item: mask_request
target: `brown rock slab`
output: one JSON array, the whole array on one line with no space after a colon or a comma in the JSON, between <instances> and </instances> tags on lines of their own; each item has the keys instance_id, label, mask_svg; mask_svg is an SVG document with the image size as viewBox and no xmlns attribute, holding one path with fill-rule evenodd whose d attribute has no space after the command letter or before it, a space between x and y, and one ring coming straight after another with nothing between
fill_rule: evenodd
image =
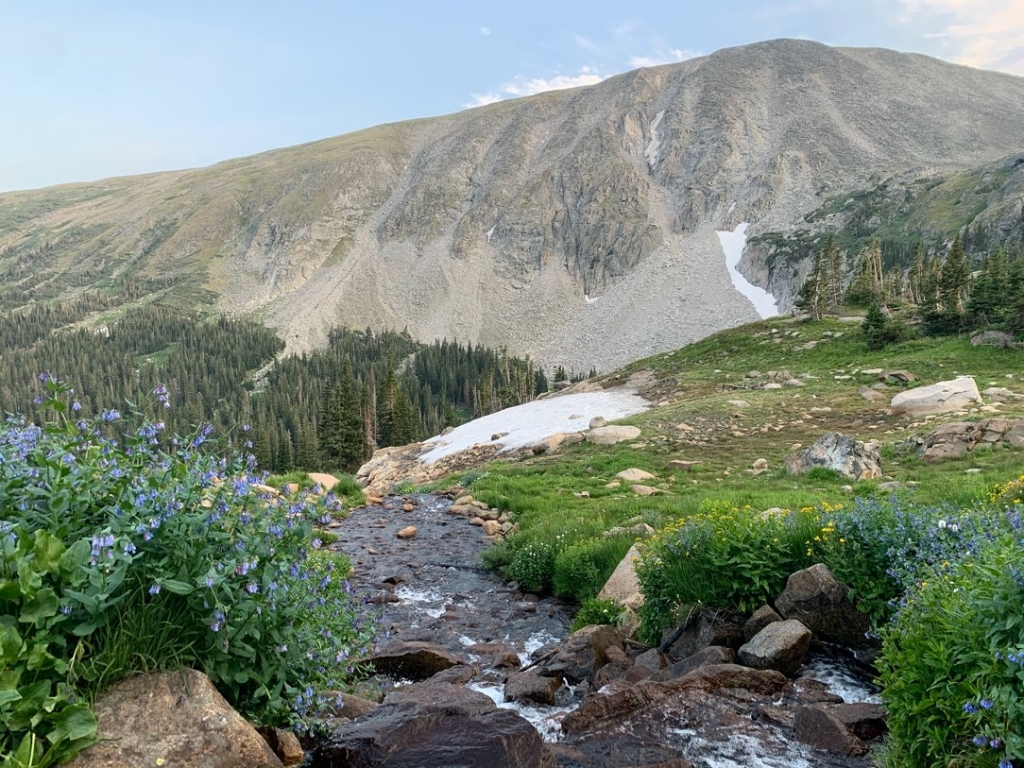
<instances>
[{"instance_id":1,"label":"brown rock slab","mask_svg":"<svg viewBox=\"0 0 1024 768\"><path fill-rule=\"evenodd\" d=\"M424 680L441 671L465 663L464 661L440 646L432 643L420 641L405 641L397 639L392 641L376 655L367 660L378 672L397 678L416 680Z\"/></svg>"},{"instance_id":2,"label":"brown rock slab","mask_svg":"<svg viewBox=\"0 0 1024 768\"><path fill-rule=\"evenodd\" d=\"M114 685L101 696L94 707L99 723L98 734L101 741L80 753L69 765L75 768L124 768L128 766L164 766L168 768L188 768L199 765L215 768L279 768L283 764L261 735L230 706L205 674L191 669L183 669L175 672L144 674L128 678Z\"/></svg>"},{"instance_id":3,"label":"brown rock slab","mask_svg":"<svg viewBox=\"0 0 1024 768\"><path fill-rule=\"evenodd\" d=\"M686 658L676 662L654 673L650 679L660 682L678 679L703 666L729 664L733 664L736 659L736 652L731 648L720 646L710 646Z\"/></svg>"},{"instance_id":4,"label":"brown rock slab","mask_svg":"<svg viewBox=\"0 0 1024 768\"><path fill-rule=\"evenodd\" d=\"M311 472L307 474L311 481L321 486L325 492L329 492L336 486L339 481L338 478L330 474L324 473Z\"/></svg>"},{"instance_id":5,"label":"brown rock slab","mask_svg":"<svg viewBox=\"0 0 1024 768\"><path fill-rule=\"evenodd\" d=\"M562 682L559 678L542 676L536 668L535 668L514 674L507 679L504 688L504 696L507 701L524 702L553 706L556 702L556 695L562 686Z\"/></svg>"},{"instance_id":6,"label":"brown rock slab","mask_svg":"<svg viewBox=\"0 0 1024 768\"><path fill-rule=\"evenodd\" d=\"M828 709L826 705L810 705L798 709L794 719L794 730L797 740L815 749L846 756L861 756L868 752L868 746L857 737L843 721Z\"/></svg>"},{"instance_id":7,"label":"brown rock slab","mask_svg":"<svg viewBox=\"0 0 1024 768\"><path fill-rule=\"evenodd\" d=\"M598 598L612 600L618 604L632 610L637 610L643 604L643 598L635 568L635 563L639 558L638 547L634 544L620 562L598 594Z\"/></svg>"}]
</instances>

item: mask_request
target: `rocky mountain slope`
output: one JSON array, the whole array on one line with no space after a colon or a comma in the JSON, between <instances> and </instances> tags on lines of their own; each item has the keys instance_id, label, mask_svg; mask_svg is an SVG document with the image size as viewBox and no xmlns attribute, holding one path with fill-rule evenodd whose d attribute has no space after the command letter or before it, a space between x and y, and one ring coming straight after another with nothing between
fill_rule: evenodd
<instances>
[{"instance_id":1,"label":"rocky mountain slope","mask_svg":"<svg viewBox=\"0 0 1024 768\"><path fill-rule=\"evenodd\" d=\"M966 170L1024 148L1024 79L879 49L839 49L804 41L781 40L725 50L687 62L630 72L587 88L547 93L442 117L394 124L190 171L155 174L0 195L0 304L6 308L133 279L172 300L258 316L281 333L292 351L317 346L333 325L403 328L422 340L445 337L499 345L577 370L606 369L756 318L752 305L732 285L716 233L749 222L748 236L787 231L827 200L898 173ZM797 273L769 280L748 252L740 268L790 300Z\"/></svg>"}]
</instances>

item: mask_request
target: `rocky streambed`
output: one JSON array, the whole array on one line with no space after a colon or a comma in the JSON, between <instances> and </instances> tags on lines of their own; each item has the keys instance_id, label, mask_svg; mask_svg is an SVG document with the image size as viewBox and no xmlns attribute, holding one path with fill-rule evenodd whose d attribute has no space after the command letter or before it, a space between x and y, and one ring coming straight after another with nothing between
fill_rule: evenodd
<instances>
[{"instance_id":1,"label":"rocky streambed","mask_svg":"<svg viewBox=\"0 0 1024 768\"><path fill-rule=\"evenodd\" d=\"M361 704L347 713L353 717L310 751L311 766L527 766L617 768L626 766L786 768L868 766L865 742L881 735L885 722L858 670L829 655L814 653L792 674L737 665L735 650L712 642L693 655L691 645L716 631L697 625L661 649L648 649L612 627L592 627L569 636L571 607L556 599L524 593L479 566L480 553L494 542L446 495L391 496L374 505L357 509L334 529L340 539L330 546L346 553L353 563L352 587L378 606L386 638L374 663L386 680L383 704L367 712Z\"/></svg>"}]
</instances>

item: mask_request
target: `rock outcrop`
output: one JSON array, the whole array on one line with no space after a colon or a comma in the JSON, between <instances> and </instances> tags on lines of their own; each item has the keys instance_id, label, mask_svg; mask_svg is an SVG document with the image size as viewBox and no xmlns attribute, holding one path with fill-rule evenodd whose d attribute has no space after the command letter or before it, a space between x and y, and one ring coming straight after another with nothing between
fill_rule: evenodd
<instances>
[{"instance_id":1,"label":"rock outcrop","mask_svg":"<svg viewBox=\"0 0 1024 768\"><path fill-rule=\"evenodd\" d=\"M970 377L959 377L953 380L944 381L902 392L893 397L890 406L895 414L915 417L924 415L945 413L965 409L983 402L975 380Z\"/></svg>"},{"instance_id":2,"label":"rock outcrop","mask_svg":"<svg viewBox=\"0 0 1024 768\"><path fill-rule=\"evenodd\" d=\"M134 676L115 684L102 695L94 707L99 722L98 731L100 741L83 752L69 765L73 768L123 768L127 766L165 766L169 768L183 768L200 765L215 768L281 768L282 763L261 735L229 705L205 674L191 669Z\"/></svg>"},{"instance_id":3,"label":"rock outcrop","mask_svg":"<svg viewBox=\"0 0 1024 768\"><path fill-rule=\"evenodd\" d=\"M1016 421L1004 418L996 418L972 422L956 422L943 425L937 428L924 438L921 448L921 456L924 461L930 463L962 457L977 448L991 447L1000 444L1020 448L1024 447L1024 420Z\"/></svg>"},{"instance_id":4,"label":"rock outcrop","mask_svg":"<svg viewBox=\"0 0 1024 768\"><path fill-rule=\"evenodd\" d=\"M787 473L795 475L805 474L815 467L830 469L852 480L865 480L882 476L880 449L877 442L861 442L852 437L831 432L817 439L811 446L799 453L787 455L785 461Z\"/></svg>"}]
</instances>

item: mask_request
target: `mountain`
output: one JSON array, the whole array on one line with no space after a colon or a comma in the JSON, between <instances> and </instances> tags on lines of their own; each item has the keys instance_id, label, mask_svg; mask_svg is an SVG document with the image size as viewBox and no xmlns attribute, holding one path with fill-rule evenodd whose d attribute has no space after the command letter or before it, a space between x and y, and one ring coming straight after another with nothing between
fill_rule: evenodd
<instances>
[{"instance_id":1,"label":"mountain","mask_svg":"<svg viewBox=\"0 0 1024 768\"><path fill-rule=\"evenodd\" d=\"M280 332L291 351L321 346L333 325L404 329L418 339L453 338L499 346L577 371L609 368L757 318L753 305L733 287L717 233L747 223L751 240L739 268L789 306L798 287L800 264L772 269L766 233L779 239L808 224L805 218L855 191L871 190L891 177L911 179L968 172L1024 149L1024 78L962 67L921 56L878 49L833 48L807 41L780 40L724 50L686 62L630 72L586 88L551 92L441 117L393 124L189 171L162 173L0 195L0 307L66 298L91 288L117 293L130 284L133 296L254 316Z\"/></svg>"}]
</instances>

